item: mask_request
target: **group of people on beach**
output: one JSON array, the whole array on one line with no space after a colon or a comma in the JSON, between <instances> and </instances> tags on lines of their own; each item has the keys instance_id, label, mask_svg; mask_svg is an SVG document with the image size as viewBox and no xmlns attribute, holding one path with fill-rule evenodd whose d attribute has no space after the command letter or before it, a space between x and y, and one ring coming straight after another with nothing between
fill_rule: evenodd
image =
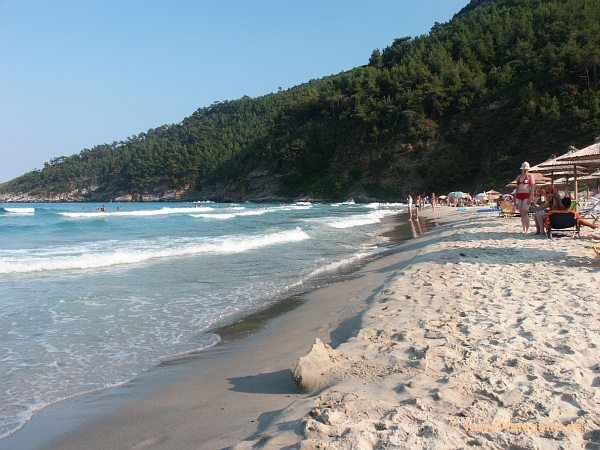
<instances>
[{"instance_id":1,"label":"group of people on beach","mask_svg":"<svg viewBox=\"0 0 600 450\"><path fill-rule=\"evenodd\" d=\"M430 197L425 195L417 195L415 199L413 197L410 193L407 197L407 201L409 217L409 221L413 219L413 205L416 206L416 214L418 217L418 211L422 210L426 204L429 204L433 211L438 204L438 199L435 193L432 193Z\"/></svg>"},{"instance_id":2,"label":"group of people on beach","mask_svg":"<svg viewBox=\"0 0 600 450\"><path fill-rule=\"evenodd\" d=\"M536 235L543 234L547 224L548 218L554 211L561 212L570 211L581 226L582 225L587 226L594 229L598 226L593 222L582 219L576 211L571 211L572 200L567 196L561 198L559 193L554 187L550 187L547 192L542 187L536 195L536 187L534 177L529 173L530 167L529 162L523 162L520 168L521 172L517 178L516 183L515 201L517 212L520 213L523 233L529 233L530 219L529 213L533 211L536 230Z\"/></svg>"}]
</instances>

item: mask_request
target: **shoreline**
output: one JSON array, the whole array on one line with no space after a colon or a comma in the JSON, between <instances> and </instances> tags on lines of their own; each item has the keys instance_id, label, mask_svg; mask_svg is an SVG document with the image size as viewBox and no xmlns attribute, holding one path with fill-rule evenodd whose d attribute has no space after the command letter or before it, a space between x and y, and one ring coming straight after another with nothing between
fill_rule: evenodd
<instances>
[{"instance_id":1,"label":"shoreline","mask_svg":"<svg viewBox=\"0 0 600 450\"><path fill-rule=\"evenodd\" d=\"M422 213L431 220L445 221L445 225L404 243L398 251L369 262L351 278L310 293L296 308L268 320L266 326L242 339L233 340L204 358L190 358L185 374L176 371L183 366L175 363L173 375L144 398L124 394L123 404L106 414L73 427L61 436L43 440L39 445L7 448L244 448L334 448L392 446L403 448L453 448L477 445L485 448L586 446L600 443L600 331L596 323L600 313L600 294L592 288L600 284L600 261L584 246L593 237L588 230L580 241L564 238L552 240L518 233L520 222L486 214L442 208ZM290 366L303 366L305 378L318 380L315 393L299 393L290 376ZM48 411L45 428L53 426L52 411ZM329 346L311 349L317 338ZM545 426L543 432L522 426ZM138 386L134 381L128 388L131 393ZM579 429L568 430L569 421Z\"/></svg>"},{"instance_id":2,"label":"shoreline","mask_svg":"<svg viewBox=\"0 0 600 450\"><path fill-rule=\"evenodd\" d=\"M334 349L318 342L293 366L294 376L312 393L280 413L276 420L258 434L233 446L237 450L254 448L421 448L436 449L476 447L487 449L516 448L596 448L600 446L600 329L597 322L600 315L600 261L585 244L600 237L586 229L580 240L567 237L553 239L520 233L520 221L468 213L466 221L453 224L419 249L408 264L396 263L383 269L392 274L364 312L358 333Z\"/></svg>"},{"instance_id":3,"label":"shoreline","mask_svg":"<svg viewBox=\"0 0 600 450\"><path fill-rule=\"evenodd\" d=\"M166 360L156 367L145 372L125 384L73 397L48 406L35 413L25 426L0 442L0 449L29 448L37 448L49 445L62 434L68 434L110 415L120 408L148 397L194 372L200 372L213 365L219 360L229 358L232 354L243 352L250 341L260 338L261 333L271 326L271 322L297 308L306 302L305 298L311 292L291 297L236 322L215 330L221 337L221 343L207 351ZM395 252L398 244L411 238L402 214L398 216L391 216L383 222L381 234L388 236L393 248L383 253ZM353 265L354 269L350 267L344 268L333 276L328 284L336 284L354 277L356 272L369 263L370 259ZM383 256L374 256L375 260ZM426 227L424 219L421 224Z\"/></svg>"}]
</instances>

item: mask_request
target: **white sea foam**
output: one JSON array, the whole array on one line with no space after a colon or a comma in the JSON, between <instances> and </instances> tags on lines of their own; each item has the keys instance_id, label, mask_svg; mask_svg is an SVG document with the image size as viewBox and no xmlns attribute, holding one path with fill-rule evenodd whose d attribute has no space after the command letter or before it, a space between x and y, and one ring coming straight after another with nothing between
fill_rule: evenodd
<instances>
[{"instance_id":1,"label":"white sea foam","mask_svg":"<svg viewBox=\"0 0 600 450\"><path fill-rule=\"evenodd\" d=\"M308 234L299 228L263 235L252 236L244 235L225 236L211 239L181 239L162 242L133 242L128 247L118 250L111 250L111 245L105 250L97 245L70 249L63 248L47 249L42 252L14 252L6 251L0 254L0 274L25 273L43 271L95 269L114 266L139 264L158 259L171 258L196 255L204 253L239 253L268 246L301 241L309 238Z\"/></svg>"},{"instance_id":2,"label":"white sea foam","mask_svg":"<svg viewBox=\"0 0 600 450\"><path fill-rule=\"evenodd\" d=\"M334 220L327 223L327 225L333 228L342 229L351 228L359 226L369 225L379 223L384 216L398 214L398 210L376 210L368 213L352 215Z\"/></svg>"},{"instance_id":3,"label":"white sea foam","mask_svg":"<svg viewBox=\"0 0 600 450\"><path fill-rule=\"evenodd\" d=\"M354 264L372 255L373 253L363 251L351 256L352 257L345 258L323 266L316 269L309 273L306 279L312 278L329 273L333 273L341 268Z\"/></svg>"},{"instance_id":4,"label":"white sea foam","mask_svg":"<svg viewBox=\"0 0 600 450\"><path fill-rule=\"evenodd\" d=\"M165 207L154 210L146 210L103 212L98 211L90 212L59 212L60 215L71 218L95 218L120 216L121 217L134 217L155 216L175 214L186 214L198 212L209 212L214 210L214 208L201 206L203 207Z\"/></svg>"},{"instance_id":5,"label":"white sea foam","mask_svg":"<svg viewBox=\"0 0 600 450\"><path fill-rule=\"evenodd\" d=\"M34 214L35 212L35 208L31 207L4 207L3 209L6 213L17 214Z\"/></svg>"},{"instance_id":6,"label":"white sea foam","mask_svg":"<svg viewBox=\"0 0 600 450\"><path fill-rule=\"evenodd\" d=\"M356 205L355 201L353 199L349 199L349 200L343 202L335 203L334 203L330 205L336 207L343 206L352 206Z\"/></svg>"},{"instance_id":7,"label":"white sea foam","mask_svg":"<svg viewBox=\"0 0 600 450\"><path fill-rule=\"evenodd\" d=\"M208 214L190 214L190 217L195 218L207 219L220 220L227 220L241 215L242 214L230 213L224 213L212 214L206 213Z\"/></svg>"},{"instance_id":8,"label":"white sea foam","mask_svg":"<svg viewBox=\"0 0 600 450\"><path fill-rule=\"evenodd\" d=\"M283 211L300 210L305 210L313 208L313 205L309 203L305 204L295 204L277 207L272 209L277 210Z\"/></svg>"},{"instance_id":9,"label":"white sea foam","mask_svg":"<svg viewBox=\"0 0 600 450\"><path fill-rule=\"evenodd\" d=\"M372 212L364 214L358 214L342 218L337 219L328 223L328 227L329 226L333 228L342 229L378 223L381 220L379 216L376 212Z\"/></svg>"},{"instance_id":10,"label":"white sea foam","mask_svg":"<svg viewBox=\"0 0 600 450\"><path fill-rule=\"evenodd\" d=\"M231 219L236 217L253 216L259 216L264 214L270 211L269 209L249 210L245 210L242 207L240 212L219 213L215 212L216 213L194 214L190 214L191 217L196 218L209 219L220 220L224 220ZM234 211L240 208L232 208Z\"/></svg>"}]
</instances>

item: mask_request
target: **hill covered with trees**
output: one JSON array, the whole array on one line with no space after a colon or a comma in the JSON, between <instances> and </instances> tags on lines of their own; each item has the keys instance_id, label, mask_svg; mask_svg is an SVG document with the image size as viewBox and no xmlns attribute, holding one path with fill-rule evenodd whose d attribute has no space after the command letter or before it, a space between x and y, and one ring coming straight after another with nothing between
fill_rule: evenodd
<instances>
[{"instance_id":1,"label":"hill covered with trees","mask_svg":"<svg viewBox=\"0 0 600 450\"><path fill-rule=\"evenodd\" d=\"M403 198L408 192L442 192L458 188L472 191L500 187L515 177L522 161L539 162L572 146L588 146L600 132L600 6L597 0L473 0L447 24L435 24L428 35L398 38L386 48L374 51L364 66L257 98L246 97L201 108L180 123L152 129L121 142L100 145L71 156L54 158L39 169L0 185L2 197L55 200L170 199L261 200L306 197L321 199L360 198L390 200Z\"/></svg>"}]
</instances>

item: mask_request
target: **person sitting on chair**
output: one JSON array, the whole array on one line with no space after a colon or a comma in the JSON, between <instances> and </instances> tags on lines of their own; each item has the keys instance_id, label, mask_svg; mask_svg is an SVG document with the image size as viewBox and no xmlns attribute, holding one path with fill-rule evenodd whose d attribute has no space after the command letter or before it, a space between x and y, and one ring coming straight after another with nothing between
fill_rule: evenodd
<instances>
[{"instance_id":1,"label":"person sitting on chair","mask_svg":"<svg viewBox=\"0 0 600 450\"><path fill-rule=\"evenodd\" d=\"M540 189L539 201L536 201L532 210L535 211L536 234L542 234L544 230L544 224L548 211L562 207L561 202L562 200L558 192L553 186L548 189L547 196L543 189Z\"/></svg>"},{"instance_id":2,"label":"person sitting on chair","mask_svg":"<svg viewBox=\"0 0 600 450\"><path fill-rule=\"evenodd\" d=\"M577 212L570 210L571 206L571 199L568 197L564 197L561 201L559 205L553 205L553 209L546 214L545 225L546 223L546 229L549 229L550 225L550 218L552 214L557 213L569 213L573 214L574 218L580 226L582 225L594 229L598 228L596 224L587 220L581 218Z\"/></svg>"}]
</instances>

